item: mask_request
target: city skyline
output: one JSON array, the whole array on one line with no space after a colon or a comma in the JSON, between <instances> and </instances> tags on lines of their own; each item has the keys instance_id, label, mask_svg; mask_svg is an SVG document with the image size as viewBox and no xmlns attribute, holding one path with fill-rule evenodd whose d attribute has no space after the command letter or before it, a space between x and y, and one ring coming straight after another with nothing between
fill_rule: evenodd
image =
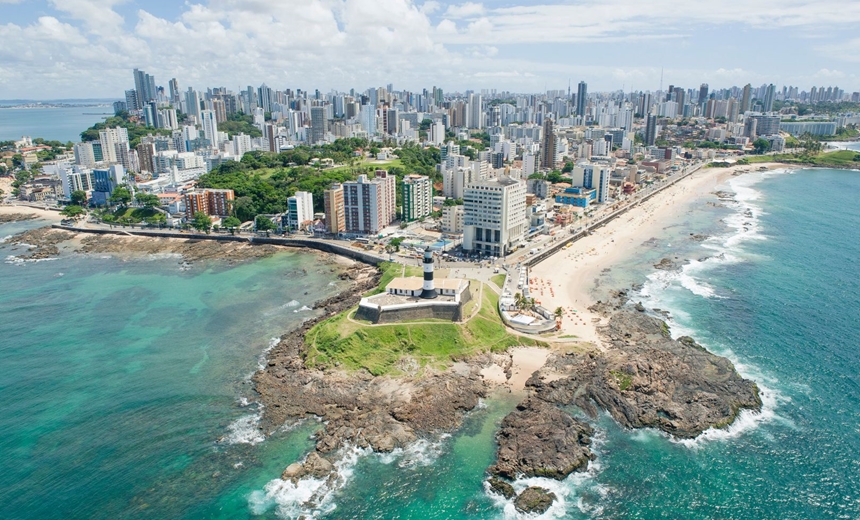
<instances>
[{"instance_id":1,"label":"city skyline","mask_svg":"<svg viewBox=\"0 0 860 520\"><path fill-rule=\"evenodd\" d=\"M838 85L848 91L858 90L860 78L853 69L860 58L849 51L860 43L851 28L860 21L860 5L831 2L781 4L778 11L760 2L731 2L716 10L707 5L641 4L625 0L589 5L520 1L516 4L390 0L370 3L363 0L329 3L322 0L300 1L288 7L247 0L217 0L196 4L107 0L0 0L0 36L5 42L0 54L0 99L117 98L128 88L128 69L136 67L149 71L167 88L166 79L179 76L184 85L237 88L264 83L280 88L342 90L394 84L397 89L417 90L435 85L449 92L491 88L525 93L567 88L585 80L591 91L642 90L655 91L670 84L692 87L702 83L723 87L770 83L801 86Z\"/></svg>"}]
</instances>

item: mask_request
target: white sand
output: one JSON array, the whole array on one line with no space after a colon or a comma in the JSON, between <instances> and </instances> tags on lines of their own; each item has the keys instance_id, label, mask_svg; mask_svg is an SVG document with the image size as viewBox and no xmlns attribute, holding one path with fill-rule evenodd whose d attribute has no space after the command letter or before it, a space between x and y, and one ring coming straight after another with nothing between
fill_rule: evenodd
<instances>
[{"instance_id":1,"label":"white sand","mask_svg":"<svg viewBox=\"0 0 860 520\"><path fill-rule=\"evenodd\" d=\"M45 210L44 208L34 207L33 207L16 203L9 205L0 205L0 214L34 214L39 218L53 222L59 222L64 218L56 211Z\"/></svg>"},{"instance_id":2,"label":"white sand","mask_svg":"<svg viewBox=\"0 0 860 520\"><path fill-rule=\"evenodd\" d=\"M737 172L755 171L762 167L777 168L786 166L774 163L759 164L726 168L704 168L663 191L599 229L592 235L577 241L568 249L563 249L531 270L532 295L547 309L563 307L565 311L559 336L571 335L601 347L596 325L600 322L600 317L587 309L594 303L591 293L602 270L612 267L636 252L638 245L654 236L663 228L672 224L676 219L684 217L690 207L716 190Z\"/></svg>"}]
</instances>

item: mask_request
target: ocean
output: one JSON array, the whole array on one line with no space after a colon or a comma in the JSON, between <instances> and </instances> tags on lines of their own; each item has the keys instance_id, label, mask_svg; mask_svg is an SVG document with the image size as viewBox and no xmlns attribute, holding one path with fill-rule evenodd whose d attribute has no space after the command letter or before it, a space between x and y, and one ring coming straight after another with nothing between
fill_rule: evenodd
<instances>
[{"instance_id":1,"label":"ocean","mask_svg":"<svg viewBox=\"0 0 860 520\"><path fill-rule=\"evenodd\" d=\"M499 421L517 404L509 395L493 395L468 417L462 430L384 456L353 450L344 453L343 481L330 489L323 482L283 483L277 476L310 447L314 421L293 425L264 442L250 429L256 409L242 405L252 394L245 381L271 337L297 322L287 303L297 289L279 273L303 264L311 279L302 286L326 289L335 277L325 272L314 274L314 262L297 253L227 269L178 271L175 261L149 260L126 262L105 258L72 258L21 265L0 264L0 337L7 338L0 352L0 399L7 404L0 412L0 516L7 518L274 518L482 519L519 518L511 504L487 492L482 481L494 455L493 436ZM860 518L860 272L858 172L819 169L748 174L730 179L735 201L710 200L691 209L686 217L645 242L638 253L603 276L598 292L639 282L634 299L670 312L673 335L691 334L709 349L732 360L742 374L758 382L765 406L760 413L744 412L728 430L709 431L693 441L677 441L653 430L625 431L604 414L594 420L596 458L587 471L559 482L536 478L516 482L517 489L533 483L550 487L560 500L541 518L805 519ZM690 261L675 272L657 271L650 265L667 256ZM309 511L302 503L315 492L327 496L320 507ZM704 242L691 240L690 233L710 235Z\"/></svg>"},{"instance_id":2,"label":"ocean","mask_svg":"<svg viewBox=\"0 0 860 520\"><path fill-rule=\"evenodd\" d=\"M40 137L49 140L57 140L64 143L69 142L79 143L81 131L90 127L94 124L114 115L112 106L71 106L73 107L49 108L0 108L0 141L13 140L19 140L23 136L34 138Z\"/></svg>"}]
</instances>

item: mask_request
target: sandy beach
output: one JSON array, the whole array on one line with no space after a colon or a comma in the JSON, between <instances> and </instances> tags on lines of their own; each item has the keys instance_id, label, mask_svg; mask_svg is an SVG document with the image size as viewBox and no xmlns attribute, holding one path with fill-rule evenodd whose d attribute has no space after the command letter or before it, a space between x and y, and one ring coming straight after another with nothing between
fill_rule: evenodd
<instances>
[{"instance_id":1,"label":"sandy beach","mask_svg":"<svg viewBox=\"0 0 860 520\"><path fill-rule=\"evenodd\" d=\"M558 337L586 341L602 348L597 328L601 318L587 310L595 302L592 293L595 286L595 281L603 270L614 266L636 252L638 246L654 236L662 229L685 215L689 207L717 190L731 177L741 173L755 171L762 167L770 169L786 166L775 163L763 163L752 166L738 166L727 168L703 168L689 177L666 189L642 204L597 230L591 235L576 242L568 249L564 249L531 269L531 280L533 295L545 307L551 309L562 307L565 311Z\"/></svg>"},{"instance_id":2,"label":"sandy beach","mask_svg":"<svg viewBox=\"0 0 860 520\"><path fill-rule=\"evenodd\" d=\"M9 205L0 205L0 214L5 215L15 214L34 215L38 218L50 221L51 223L59 222L64 218L56 211L52 211L37 207L32 207L27 205L15 204L11 204Z\"/></svg>"}]
</instances>

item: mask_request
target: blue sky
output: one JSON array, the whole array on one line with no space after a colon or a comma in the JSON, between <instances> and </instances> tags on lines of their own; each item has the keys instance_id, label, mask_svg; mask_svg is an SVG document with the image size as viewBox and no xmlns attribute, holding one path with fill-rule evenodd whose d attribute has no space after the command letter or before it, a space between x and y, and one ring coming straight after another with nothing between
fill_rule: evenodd
<instances>
[{"instance_id":1,"label":"blue sky","mask_svg":"<svg viewBox=\"0 0 860 520\"><path fill-rule=\"evenodd\" d=\"M444 2L440 0L206 0L179 2L128 0L0 0L0 99L29 98L120 97L132 84L131 68L139 67L156 76L159 86L176 76L181 87L223 86L233 89L264 83L276 88L360 89L394 83L395 87L415 90L436 85L448 91L489 88L527 93L566 88L569 82L587 81L590 90L657 90L663 68L664 83L696 88L704 81L712 87L770 83L802 87L837 85L849 92L860 90L860 6L859 1L821 0L815 2L740 0L685 2L662 0Z\"/></svg>"}]
</instances>

